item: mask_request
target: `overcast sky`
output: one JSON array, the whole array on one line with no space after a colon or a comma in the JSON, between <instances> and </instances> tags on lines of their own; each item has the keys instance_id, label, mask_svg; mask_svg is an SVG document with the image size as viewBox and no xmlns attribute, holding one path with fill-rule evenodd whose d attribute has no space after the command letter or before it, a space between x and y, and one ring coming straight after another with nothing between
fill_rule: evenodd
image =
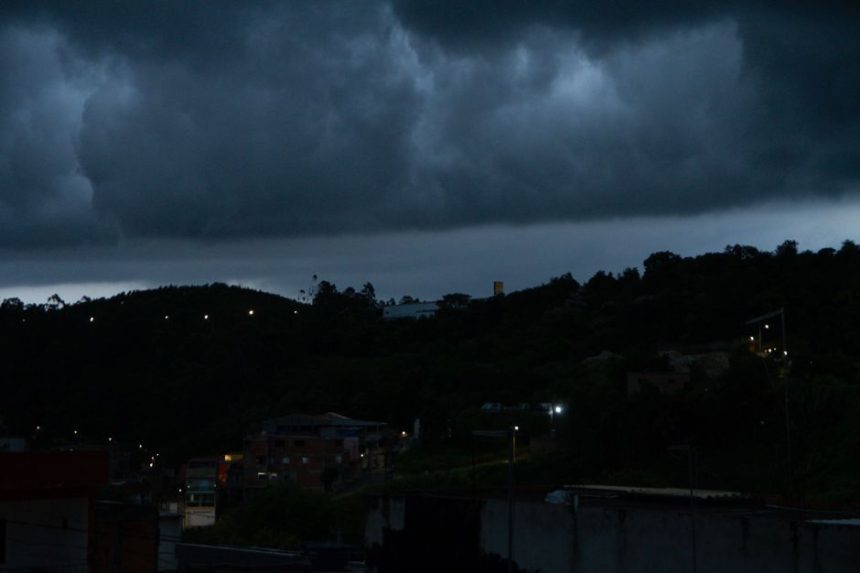
<instances>
[{"instance_id":1,"label":"overcast sky","mask_svg":"<svg viewBox=\"0 0 860 573\"><path fill-rule=\"evenodd\" d=\"M702 2L435 1L375 2L3 2L0 6L0 295L41 302L54 291L69 299L155 285L228 281L295 296L315 274L344 286L371 280L383 296L413 295L430 298L454 291L487 295L493 280L505 280L510 290L538 284L569 270L582 281L599 268L614 271L639 264L654 249L693 254L740 242L770 249L789 237L812 250L860 237L860 10L850 3Z\"/></svg>"}]
</instances>

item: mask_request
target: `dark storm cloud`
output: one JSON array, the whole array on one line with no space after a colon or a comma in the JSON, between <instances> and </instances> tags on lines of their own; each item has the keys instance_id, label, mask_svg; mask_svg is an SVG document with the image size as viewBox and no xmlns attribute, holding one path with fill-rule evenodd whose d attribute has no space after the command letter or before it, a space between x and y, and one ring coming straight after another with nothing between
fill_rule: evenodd
<instances>
[{"instance_id":1,"label":"dark storm cloud","mask_svg":"<svg viewBox=\"0 0 860 573\"><path fill-rule=\"evenodd\" d=\"M703 212L772 198L843 195L857 188L860 77L857 9L831 5L813 11L751 4L673 2L645 3L482 2L458 3L277 3L220 2L4 3L0 40L0 246L111 241L126 237L228 238L456 227L480 223L576 220L634 215Z\"/></svg>"}]
</instances>

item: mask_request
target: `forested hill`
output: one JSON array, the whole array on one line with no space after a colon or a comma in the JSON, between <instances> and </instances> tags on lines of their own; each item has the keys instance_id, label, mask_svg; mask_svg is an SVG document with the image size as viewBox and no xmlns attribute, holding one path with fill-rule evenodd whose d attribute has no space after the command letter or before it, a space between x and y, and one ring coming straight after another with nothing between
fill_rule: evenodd
<instances>
[{"instance_id":1,"label":"forested hill","mask_svg":"<svg viewBox=\"0 0 860 573\"><path fill-rule=\"evenodd\" d=\"M724 252L685 258L664 251L644 260L644 272L598 273L582 284L568 274L531 289L462 304L467 297L450 295L435 319L384 321L371 284L357 290L319 282L308 305L271 294L218 284L202 287L167 287L67 305L24 306L15 300L5 300L0 311L0 346L3 350L2 400L0 409L9 433L30 437L39 424L43 443L70 440L74 429L80 433L76 440L101 444L108 436L131 443L143 441L174 459L240 447L243 434L255 421L283 413L331 411L408 426L417 415L423 418L431 437L459 414L487 402L570 401L572 424L592 423L592 431L623 432L643 434L622 410L632 406L623 397L624 371L658 368L657 350L690 351L716 345L732 351L732 369L709 395L715 427L699 427L670 414L666 434L653 439L671 441L677 433L697 434L705 442L724 426L731 427L720 440L743 439L743 428L775 413L773 386L742 344L750 334L746 320L784 307L792 378L801 387L821 390L796 423L813 425L806 434L855 439L857 432L860 346L860 248L851 242L815 253L799 251L789 240L772 253L741 246L727 247ZM606 350L622 356L618 370L597 381L581 362ZM595 410L615 412L627 420L622 428L616 419L591 420Z\"/></svg>"}]
</instances>

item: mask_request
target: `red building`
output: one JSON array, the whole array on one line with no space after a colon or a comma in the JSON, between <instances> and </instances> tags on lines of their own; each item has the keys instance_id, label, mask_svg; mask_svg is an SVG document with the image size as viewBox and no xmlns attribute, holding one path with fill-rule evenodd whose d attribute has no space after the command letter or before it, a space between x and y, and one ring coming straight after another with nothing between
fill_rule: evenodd
<instances>
[{"instance_id":1,"label":"red building","mask_svg":"<svg viewBox=\"0 0 860 573\"><path fill-rule=\"evenodd\" d=\"M94 566L94 556L96 549L96 491L109 483L109 456L104 450L83 452L46 452L0 453L0 569L54 571L87 573L98 571Z\"/></svg>"},{"instance_id":2,"label":"red building","mask_svg":"<svg viewBox=\"0 0 860 573\"><path fill-rule=\"evenodd\" d=\"M246 490L265 487L273 482L285 481L294 483L304 488L320 490L337 489L360 478L365 467L364 460L369 459L382 446L386 424L378 422L355 420L332 412L316 416L297 414L266 420L260 433L248 436L245 441L244 462L244 486Z\"/></svg>"}]
</instances>

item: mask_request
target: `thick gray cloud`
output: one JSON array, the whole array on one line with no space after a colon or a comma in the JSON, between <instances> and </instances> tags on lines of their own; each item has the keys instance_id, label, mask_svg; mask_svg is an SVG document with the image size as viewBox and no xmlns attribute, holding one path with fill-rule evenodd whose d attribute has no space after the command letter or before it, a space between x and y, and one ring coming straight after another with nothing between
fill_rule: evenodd
<instances>
[{"instance_id":1,"label":"thick gray cloud","mask_svg":"<svg viewBox=\"0 0 860 573\"><path fill-rule=\"evenodd\" d=\"M217 281L232 283L298 297L300 289L309 288L313 274L335 283L340 289L372 281L380 298L398 298L405 294L433 300L448 292L465 292L480 298L492 293L492 280L503 280L509 291L531 287L568 271L584 282L598 270L614 272L638 265L652 252L670 250L687 256L709 251L722 251L728 239L772 251L788 237L798 240L801 250L840 246L845 237L855 238L860 227L860 200L830 202L805 202L799 210L795 204L771 203L750 208L684 217L638 217L618 220L520 226L496 225L447 230L330 237L275 238L214 244L204 242L151 240L126 242L118 247L65 248L34 253L18 253L0 259L0 299L17 296L28 302L42 303L55 292L67 301L168 284L199 284Z\"/></svg>"},{"instance_id":2,"label":"thick gray cloud","mask_svg":"<svg viewBox=\"0 0 860 573\"><path fill-rule=\"evenodd\" d=\"M855 99L860 90L858 15L855 8L833 4L814 11L744 3L560 3L556 2L426 3L270 3L266 2L48 3L4 3L0 36L0 247L112 242L141 237L219 239L436 229L491 223L520 223L701 212L747 205L772 198L835 197L857 191L860 174L860 113Z\"/></svg>"}]
</instances>

